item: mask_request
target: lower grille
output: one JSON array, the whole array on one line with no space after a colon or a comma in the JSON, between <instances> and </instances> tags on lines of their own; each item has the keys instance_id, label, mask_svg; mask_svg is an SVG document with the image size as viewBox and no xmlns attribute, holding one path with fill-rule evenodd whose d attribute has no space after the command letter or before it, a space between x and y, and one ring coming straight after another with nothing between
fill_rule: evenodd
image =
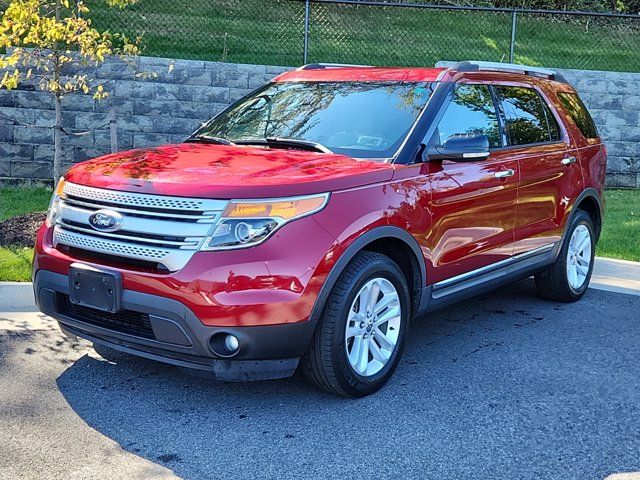
<instances>
[{"instance_id":1,"label":"lower grille","mask_svg":"<svg viewBox=\"0 0 640 480\"><path fill-rule=\"evenodd\" d=\"M110 313L88 307L73 304L70 300L68 295L58 294L58 310L61 314L78 321L122 333L149 339L156 339L151 326L149 315L142 313L129 310L123 309L116 313Z\"/></svg>"}]
</instances>

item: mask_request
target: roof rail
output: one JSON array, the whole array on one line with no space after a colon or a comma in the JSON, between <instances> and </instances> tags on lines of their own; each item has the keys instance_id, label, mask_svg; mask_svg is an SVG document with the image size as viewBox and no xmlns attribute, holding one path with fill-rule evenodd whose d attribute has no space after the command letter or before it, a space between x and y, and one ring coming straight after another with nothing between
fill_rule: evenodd
<instances>
[{"instance_id":1,"label":"roof rail","mask_svg":"<svg viewBox=\"0 0 640 480\"><path fill-rule=\"evenodd\" d=\"M301 71L306 70L326 69L331 68L342 68L346 67L351 68L371 68L371 66L367 65L342 64L335 63L312 63L314 64L309 64L301 66L297 70Z\"/></svg>"},{"instance_id":2,"label":"roof rail","mask_svg":"<svg viewBox=\"0 0 640 480\"><path fill-rule=\"evenodd\" d=\"M435 66L443 66L460 72L481 71L479 70L515 73L545 78L564 83L568 83L564 76L554 70L538 67L507 63L476 61L463 61L458 63L442 62L438 62Z\"/></svg>"}]
</instances>

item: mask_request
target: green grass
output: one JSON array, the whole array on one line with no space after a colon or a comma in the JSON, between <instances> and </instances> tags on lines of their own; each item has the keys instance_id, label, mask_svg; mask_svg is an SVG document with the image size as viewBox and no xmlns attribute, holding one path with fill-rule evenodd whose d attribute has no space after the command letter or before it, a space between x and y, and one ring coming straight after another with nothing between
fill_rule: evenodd
<instances>
[{"instance_id":1,"label":"green grass","mask_svg":"<svg viewBox=\"0 0 640 480\"><path fill-rule=\"evenodd\" d=\"M640 190L612 190L605 191L607 200L603 231L597 247L597 255L605 257L636 261L640 261Z\"/></svg>"},{"instance_id":2,"label":"green grass","mask_svg":"<svg viewBox=\"0 0 640 480\"><path fill-rule=\"evenodd\" d=\"M0 188L0 222L12 217L34 212L43 211L47 209L52 193L51 189L43 188Z\"/></svg>"},{"instance_id":3,"label":"green grass","mask_svg":"<svg viewBox=\"0 0 640 480\"><path fill-rule=\"evenodd\" d=\"M11 281L24 282L31 281L31 268L33 256L33 248L21 247L0 247L0 281Z\"/></svg>"},{"instance_id":4,"label":"green grass","mask_svg":"<svg viewBox=\"0 0 640 480\"><path fill-rule=\"evenodd\" d=\"M107 8L102 1L90 0L91 17L96 27L126 34L132 37L141 37L145 55L275 65L300 65L303 60L304 3L284 0L142 0L123 10ZM430 65L439 60L456 60L471 59L495 61L508 61L511 35L511 13L500 13L311 3L308 62L334 62L385 65ZM518 14L515 50L515 60L522 63L555 67L626 71L640 71L640 19L620 19Z\"/></svg>"},{"instance_id":5,"label":"green grass","mask_svg":"<svg viewBox=\"0 0 640 480\"><path fill-rule=\"evenodd\" d=\"M51 190L46 188L0 188L0 222L12 217L28 213L46 210L51 196ZM31 281L31 266L33 255L33 249L20 247L0 247L0 281Z\"/></svg>"},{"instance_id":6,"label":"green grass","mask_svg":"<svg viewBox=\"0 0 640 480\"><path fill-rule=\"evenodd\" d=\"M606 191L606 213L603 231L597 249L597 255L606 257L637 261L640 261L640 190L618 190L612 189ZM50 189L27 189L5 188L0 190L0 221L29 212L41 211L46 210L51 193ZM8 247L0 247L0 281L30 281L33 248Z\"/></svg>"}]
</instances>

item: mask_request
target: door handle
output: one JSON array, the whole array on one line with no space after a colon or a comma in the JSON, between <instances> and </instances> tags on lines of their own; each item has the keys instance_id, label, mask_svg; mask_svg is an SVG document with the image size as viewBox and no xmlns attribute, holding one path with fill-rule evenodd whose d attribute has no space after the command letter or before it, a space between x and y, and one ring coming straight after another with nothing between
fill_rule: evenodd
<instances>
[{"instance_id":1,"label":"door handle","mask_svg":"<svg viewBox=\"0 0 640 480\"><path fill-rule=\"evenodd\" d=\"M494 173L494 177L498 179L506 178L515 175L515 170L513 169L509 169L500 171Z\"/></svg>"},{"instance_id":2,"label":"door handle","mask_svg":"<svg viewBox=\"0 0 640 480\"><path fill-rule=\"evenodd\" d=\"M576 157L572 156L568 157L566 157L562 159L561 163L566 166L570 165L576 162L577 161Z\"/></svg>"}]
</instances>

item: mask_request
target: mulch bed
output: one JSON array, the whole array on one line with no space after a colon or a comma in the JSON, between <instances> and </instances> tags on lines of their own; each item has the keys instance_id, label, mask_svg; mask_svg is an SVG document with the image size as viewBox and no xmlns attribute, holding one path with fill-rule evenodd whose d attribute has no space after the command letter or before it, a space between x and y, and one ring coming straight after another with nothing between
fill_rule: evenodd
<instances>
[{"instance_id":1,"label":"mulch bed","mask_svg":"<svg viewBox=\"0 0 640 480\"><path fill-rule=\"evenodd\" d=\"M44 222L46 217L46 212L36 212L8 219L0 223L0 246L8 246L33 247L37 231Z\"/></svg>"}]
</instances>

